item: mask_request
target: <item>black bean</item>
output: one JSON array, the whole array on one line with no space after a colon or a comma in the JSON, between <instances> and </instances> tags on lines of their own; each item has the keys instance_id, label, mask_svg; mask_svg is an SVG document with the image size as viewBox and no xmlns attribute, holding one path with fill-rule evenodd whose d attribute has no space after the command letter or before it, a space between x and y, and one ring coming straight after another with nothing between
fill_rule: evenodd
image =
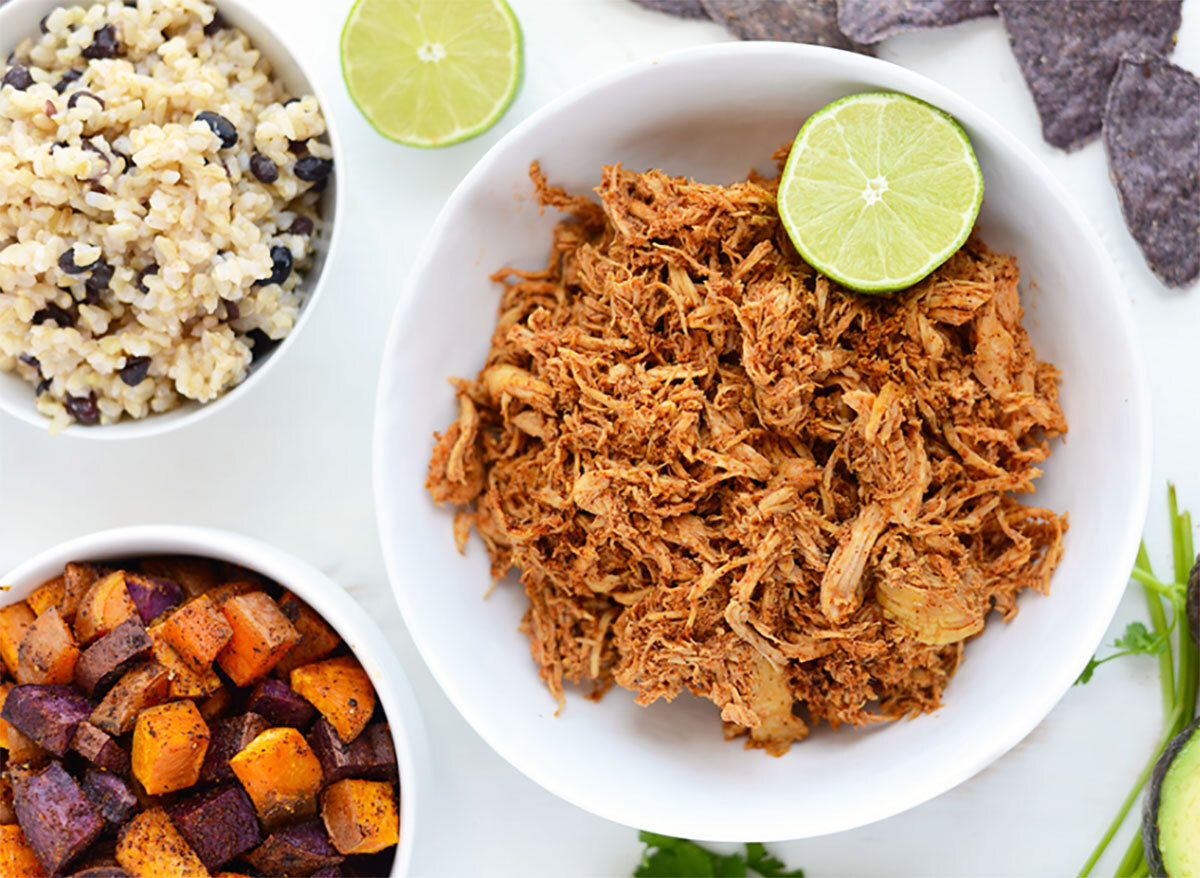
<instances>
[{"instance_id":1,"label":"black bean","mask_svg":"<svg viewBox=\"0 0 1200 878\"><path fill-rule=\"evenodd\" d=\"M73 83L81 78L83 71L73 69L65 72L55 86L55 91L61 94Z\"/></svg>"},{"instance_id":2,"label":"black bean","mask_svg":"<svg viewBox=\"0 0 1200 878\"><path fill-rule=\"evenodd\" d=\"M99 422L100 414L94 398L94 393L86 397L78 397L67 395L65 401L65 406L67 410L79 423L90 426Z\"/></svg>"},{"instance_id":3,"label":"black bean","mask_svg":"<svg viewBox=\"0 0 1200 878\"><path fill-rule=\"evenodd\" d=\"M114 270L113 266L102 260L99 264L93 267L90 275L85 284L85 302L94 305L99 304L101 293L109 289Z\"/></svg>"},{"instance_id":4,"label":"black bean","mask_svg":"<svg viewBox=\"0 0 1200 878\"><path fill-rule=\"evenodd\" d=\"M58 111L56 106L51 100L45 100L45 113L48 117L52 117L57 114Z\"/></svg>"},{"instance_id":5,"label":"black bean","mask_svg":"<svg viewBox=\"0 0 1200 878\"><path fill-rule=\"evenodd\" d=\"M307 156L295 162L294 169L295 176L302 180L315 183L326 179L333 171L333 160L311 156Z\"/></svg>"},{"instance_id":6,"label":"black bean","mask_svg":"<svg viewBox=\"0 0 1200 878\"><path fill-rule=\"evenodd\" d=\"M151 362L150 356L139 356L137 357L126 357L126 364L119 371L119 375L122 381L131 387L135 387L145 379Z\"/></svg>"},{"instance_id":7,"label":"black bean","mask_svg":"<svg viewBox=\"0 0 1200 878\"><path fill-rule=\"evenodd\" d=\"M208 36L212 36L228 26L220 11L216 11L208 24L204 26L203 31L204 35Z\"/></svg>"},{"instance_id":8,"label":"black bean","mask_svg":"<svg viewBox=\"0 0 1200 878\"><path fill-rule=\"evenodd\" d=\"M256 281L256 285L282 284L290 276L293 266L293 258L290 249L282 245L275 245L270 249L273 265L272 274L267 278Z\"/></svg>"},{"instance_id":9,"label":"black bean","mask_svg":"<svg viewBox=\"0 0 1200 878\"><path fill-rule=\"evenodd\" d=\"M289 151L298 157L298 158L307 156L309 152L306 140L289 140Z\"/></svg>"},{"instance_id":10,"label":"black bean","mask_svg":"<svg viewBox=\"0 0 1200 878\"><path fill-rule=\"evenodd\" d=\"M266 184L274 183L279 177L278 168L275 162L267 156L256 151L250 158L249 167L257 179Z\"/></svg>"},{"instance_id":11,"label":"black bean","mask_svg":"<svg viewBox=\"0 0 1200 878\"><path fill-rule=\"evenodd\" d=\"M240 309L236 302L228 300L222 300L225 309L226 319L231 321L240 319Z\"/></svg>"},{"instance_id":12,"label":"black bean","mask_svg":"<svg viewBox=\"0 0 1200 878\"><path fill-rule=\"evenodd\" d=\"M68 102L68 109L73 109L81 98L89 98L97 102L102 110L106 109L106 104L103 99L87 91L79 91L72 94Z\"/></svg>"},{"instance_id":13,"label":"black bean","mask_svg":"<svg viewBox=\"0 0 1200 878\"><path fill-rule=\"evenodd\" d=\"M231 121L219 114L211 111L203 111L196 115L196 120L205 122L220 140L223 148L230 148L236 145L238 141L238 131Z\"/></svg>"},{"instance_id":14,"label":"black bean","mask_svg":"<svg viewBox=\"0 0 1200 878\"><path fill-rule=\"evenodd\" d=\"M114 155L120 157L124 162L124 166L120 173L124 173L135 167L132 156L117 150L113 150Z\"/></svg>"},{"instance_id":15,"label":"black bean","mask_svg":"<svg viewBox=\"0 0 1200 878\"><path fill-rule=\"evenodd\" d=\"M291 105L291 104L299 102L300 98L298 97L293 97L284 102L283 106L286 107Z\"/></svg>"},{"instance_id":16,"label":"black bean","mask_svg":"<svg viewBox=\"0 0 1200 878\"><path fill-rule=\"evenodd\" d=\"M281 342L271 339L266 333L259 329L254 329L247 334L252 343L252 361L258 361L264 358L276 348Z\"/></svg>"},{"instance_id":17,"label":"black bean","mask_svg":"<svg viewBox=\"0 0 1200 878\"><path fill-rule=\"evenodd\" d=\"M120 54L120 45L115 27L109 24L96 31L92 43L81 52L84 58L94 59L112 58Z\"/></svg>"},{"instance_id":18,"label":"black bean","mask_svg":"<svg viewBox=\"0 0 1200 878\"><path fill-rule=\"evenodd\" d=\"M48 321L52 321L60 328L64 328L71 327L74 322L72 315L66 310L54 303L49 303L45 307L34 314L32 320L32 325L40 325Z\"/></svg>"},{"instance_id":19,"label":"black bean","mask_svg":"<svg viewBox=\"0 0 1200 878\"><path fill-rule=\"evenodd\" d=\"M52 383L51 379L43 379L38 384L35 391L37 396L41 396L51 388Z\"/></svg>"},{"instance_id":20,"label":"black bean","mask_svg":"<svg viewBox=\"0 0 1200 878\"><path fill-rule=\"evenodd\" d=\"M74 275L85 273L100 261L99 257L92 263L81 266L76 263L73 248L69 248L59 257L58 264L59 268L65 273Z\"/></svg>"},{"instance_id":21,"label":"black bean","mask_svg":"<svg viewBox=\"0 0 1200 878\"><path fill-rule=\"evenodd\" d=\"M314 224L311 218L303 216L297 216L287 230L288 233L307 236L311 235L314 230Z\"/></svg>"},{"instance_id":22,"label":"black bean","mask_svg":"<svg viewBox=\"0 0 1200 878\"><path fill-rule=\"evenodd\" d=\"M145 285L144 280L148 275L157 275L160 267L156 264L152 264L139 271L136 277L135 284L136 288L143 293L149 293L149 288Z\"/></svg>"},{"instance_id":23,"label":"black bean","mask_svg":"<svg viewBox=\"0 0 1200 878\"><path fill-rule=\"evenodd\" d=\"M48 13L42 17L39 22L39 29L42 34L47 34L49 33L47 25L47 21L49 17L50 13Z\"/></svg>"},{"instance_id":24,"label":"black bean","mask_svg":"<svg viewBox=\"0 0 1200 878\"><path fill-rule=\"evenodd\" d=\"M32 368L36 369L40 372L40 361L35 357L26 353L22 353L18 355L19 361Z\"/></svg>"},{"instance_id":25,"label":"black bean","mask_svg":"<svg viewBox=\"0 0 1200 878\"><path fill-rule=\"evenodd\" d=\"M0 80L0 87L6 86L10 86L19 91L24 91L30 86L35 83L28 69L22 65L18 64L11 67Z\"/></svg>"}]
</instances>

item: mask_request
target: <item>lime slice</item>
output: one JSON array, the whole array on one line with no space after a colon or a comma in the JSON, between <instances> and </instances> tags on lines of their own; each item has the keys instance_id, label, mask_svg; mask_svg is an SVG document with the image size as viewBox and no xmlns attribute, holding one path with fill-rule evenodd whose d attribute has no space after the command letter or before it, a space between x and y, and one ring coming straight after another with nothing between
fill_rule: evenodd
<instances>
[{"instance_id":1,"label":"lime slice","mask_svg":"<svg viewBox=\"0 0 1200 878\"><path fill-rule=\"evenodd\" d=\"M511 103L520 81L522 62L522 38L516 18L504 0L357 0L350 12L341 36L341 60L343 75L351 97L374 128L388 138L417 147L440 147L481 134L495 123Z\"/></svg>"},{"instance_id":2,"label":"lime slice","mask_svg":"<svg viewBox=\"0 0 1200 878\"><path fill-rule=\"evenodd\" d=\"M822 108L804 123L793 145L780 182L777 205L783 223L798 252L811 266L844 286L863 292L878 293L905 289L925 277L959 249L970 234L981 203L984 181L969 139L952 117L928 104L902 94L877 92L851 95Z\"/></svg>"}]
</instances>

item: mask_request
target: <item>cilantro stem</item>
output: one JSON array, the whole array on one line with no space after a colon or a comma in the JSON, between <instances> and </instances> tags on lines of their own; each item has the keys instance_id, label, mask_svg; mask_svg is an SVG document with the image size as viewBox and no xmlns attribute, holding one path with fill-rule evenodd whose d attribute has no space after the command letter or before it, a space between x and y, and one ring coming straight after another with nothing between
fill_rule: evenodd
<instances>
[{"instance_id":1,"label":"cilantro stem","mask_svg":"<svg viewBox=\"0 0 1200 878\"><path fill-rule=\"evenodd\" d=\"M1165 640L1165 648L1158 656L1164 720L1166 724L1175 704L1175 681L1173 652L1167 623L1159 594L1143 582L1143 588L1150 616L1155 633ZM1135 579L1138 572L1143 571L1153 578L1153 569L1143 540L1139 547L1135 571Z\"/></svg>"}]
</instances>

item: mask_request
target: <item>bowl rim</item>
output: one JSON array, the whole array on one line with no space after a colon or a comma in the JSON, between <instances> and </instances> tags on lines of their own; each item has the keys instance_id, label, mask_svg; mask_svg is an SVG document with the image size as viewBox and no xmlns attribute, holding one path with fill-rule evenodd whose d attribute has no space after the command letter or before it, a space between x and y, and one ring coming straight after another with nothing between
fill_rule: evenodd
<instances>
[{"instance_id":1,"label":"bowl rim","mask_svg":"<svg viewBox=\"0 0 1200 878\"><path fill-rule=\"evenodd\" d=\"M408 275L389 328L378 379L372 454L377 526L390 584L410 635L436 682L465 720L504 759L544 789L580 808L617 823L666 834L715 841L777 841L822 835L864 826L913 808L961 784L1013 748L1039 724L1068 691L1110 623L1128 583L1124 574L1134 560L1149 502L1151 466L1151 413L1141 353L1133 330L1132 307L1115 282L1116 269L1106 272L1109 282L1105 302L1117 312L1129 359L1132 391L1129 406L1133 439L1140 453L1131 482L1135 502L1127 508L1118 554L1125 562L1102 587L1108 611L1092 615L1088 628L1081 630L1071 659L1048 671L1029 708L1001 726L986 745L921 786L863 804L852 816L836 815L816 827L759 826L751 830L716 828L718 821L699 827L676 815L645 811L636 801L615 802L599 798L540 767L535 748L510 747L439 660L440 651L408 597L409 589L403 563L389 538L402 525L383 483L387 465L386 407L398 377L390 372L423 277L429 272L437 244L452 219L513 143L566 107L618 82L632 83L652 70L682 65L717 64L732 56L752 56L766 61L784 54L817 65L833 64L838 73L854 75L888 89L912 93L964 120L978 135L1010 151L1077 228L1086 247L1102 265L1113 265L1098 235L1079 206L1026 145L973 102L926 76L881 59L819 46L765 41L716 43L648 56L575 86L529 115L492 146L457 186L434 221Z\"/></svg>"},{"instance_id":2,"label":"bowl rim","mask_svg":"<svg viewBox=\"0 0 1200 878\"><path fill-rule=\"evenodd\" d=\"M342 173L333 187L332 223L328 223L324 261L318 273L311 278L311 285L299 310L296 322L285 338L239 383L208 403L186 400L174 409L135 420L126 416L115 424L88 426L72 423L55 435L76 439L110 441L132 440L161 435L192 425L221 411L262 383L262 379L289 350L308 322L328 282L338 249L346 207L347 174ZM335 168L347 168L341 137L330 102L318 78L313 75L310 64L285 35L254 11L252 0L207 0L220 11L231 11L239 19L247 19L272 36L302 75L311 94L316 97L324 117ZM46 434L50 420L31 405L13 402L0 395L0 410ZM77 4L89 5L83 0L10 0L0 3L0 33L4 32L5 19L24 7L35 5L55 8ZM268 57L274 69L276 59ZM252 47L262 50L251 39Z\"/></svg>"},{"instance_id":3,"label":"bowl rim","mask_svg":"<svg viewBox=\"0 0 1200 878\"><path fill-rule=\"evenodd\" d=\"M337 631L372 678L378 697L384 706L396 750L400 780L400 840L390 876L397 878L408 875L414 849L431 790L426 738L419 705L401 663L378 626L349 593L313 565L273 545L233 532L203 526L150 524L119 527L81 535L44 549L1 576L0 606L23 600L42 582L58 573L67 562L81 560L96 561L156 554L184 554L234 562L266 575L308 603Z\"/></svg>"}]
</instances>

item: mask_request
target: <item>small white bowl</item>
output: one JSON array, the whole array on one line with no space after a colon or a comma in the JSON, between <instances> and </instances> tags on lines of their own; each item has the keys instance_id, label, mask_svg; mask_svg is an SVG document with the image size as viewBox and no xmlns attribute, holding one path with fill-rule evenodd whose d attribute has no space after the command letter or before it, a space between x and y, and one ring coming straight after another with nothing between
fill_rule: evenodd
<instances>
[{"instance_id":1,"label":"small white bowl","mask_svg":"<svg viewBox=\"0 0 1200 878\"><path fill-rule=\"evenodd\" d=\"M1149 414L1128 304L1103 247L1087 220L1042 165L1016 138L964 98L909 70L857 54L795 44L731 43L698 48L640 62L578 88L528 118L499 142L460 184L437 219L409 277L384 354L376 416L375 489L383 549L396 596L417 647L454 705L496 751L540 785L587 810L623 824L674 835L713 840L776 840L813 836L856 827L913 807L970 777L1023 739L1067 691L1100 640L1125 588L1146 511L1150 468ZM744 179L751 166L772 173L771 153L792 138L812 111L845 94L882 89L906 92L947 110L961 122L974 143L987 185L979 226L990 247L1018 256L1027 325L1039 355L1063 370L1062 401L1071 430L1045 465L1034 502L1069 513L1071 526L1049 598L1023 594L1020 617L1008 625L993 616L983 636L967 644L964 664L945 692L945 706L935 713L866 730L819 731L778 760L723 741L716 708L689 696L639 709L628 692L614 688L596 705L572 693L558 718L518 626L528 603L522 589L510 580L481 600L490 583L487 554L473 537L465 557L455 552L451 509L436 509L423 487L434 431L446 429L457 413L447 375L473 377L483 364L496 318L500 290L487 276L501 266L544 267L557 214L539 212L526 172L536 158L550 182L583 194L599 183L601 165L620 161L635 171L653 167L712 183Z\"/></svg>"},{"instance_id":2,"label":"small white bowl","mask_svg":"<svg viewBox=\"0 0 1200 878\"><path fill-rule=\"evenodd\" d=\"M340 137L332 113L332 103L326 98L315 77L308 72L302 55L253 12L253 0L212 0L228 24L241 29L272 66L273 73L294 95L309 94L316 96L327 126L326 136L333 152L334 172L319 204L321 223L312 262L297 289L305 294L296 322L289 334L268 354L254 361L245 380L209 403L187 401L171 411L136 420L127 416L115 424L90 426L71 424L58 435L105 440L137 439L161 434L192 424L243 398L287 353L306 324L324 288L341 230L336 218L344 214L344 185L339 179L339 170L346 166ZM10 0L0 3L0 59L4 59L24 37L37 34L40 18L58 7L91 4L82 0ZM33 387L13 373L0 373L0 409L46 432L50 422L34 406Z\"/></svg>"},{"instance_id":3,"label":"small white bowl","mask_svg":"<svg viewBox=\"0 0 1200 878\"><path fill-rule=\"evenodd\" d=\"M239 564L260 573L295 593L319 613L340 635L369 674L387 716L395 744L400 782L400 838L391 875L396 878L407 875L421 819L419 808L430 791L430 767L422 721L417 702L404 671L382 632L351 596L318 569L274 547L241 535L209 528L189 526L149 525L112 529L73 539L40 553L0 578L0 607L25 599L38 585L60 573L68 562L134 558L153 555L193 555Z\"/></svg>"}]
</instances>

